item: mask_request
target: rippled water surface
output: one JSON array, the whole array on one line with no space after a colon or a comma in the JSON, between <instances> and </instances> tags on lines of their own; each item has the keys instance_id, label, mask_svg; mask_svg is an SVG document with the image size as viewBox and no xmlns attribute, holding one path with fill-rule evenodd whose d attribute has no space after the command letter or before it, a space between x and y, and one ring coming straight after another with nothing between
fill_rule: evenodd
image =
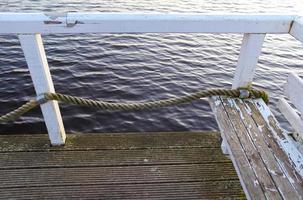
<instances>
[{"instance_id":1,"label":"rippled water surface","mask_svg":"<svg viewBox=\"0 0 303 200\"><path fill-rule=\"evenodd\" d=\"M79 35L47 35L43 37L46 52L56 91L63 93L89 98L117 101L143 101L154 100L183 95L203 89L209 88L230 87L232 80L243 35L233 34L84 34ZM217 12L252 13L296 13L303 8L303 3L283 0L279 1L263 0L243 1L179 0L129 0L125 1L97 0L47 0L1 0L0 5L0 12L58 12L75 11L79 12L88 11L113 12L186 12L209 13ZM68 132L119 132L142 131L161 131L214 130L218 129L207 101L203 100L190 104L185 104L180 106L147 111L125 112L113 112L97 110L92 108L64 105L60 105L65 127ZM280 121L285 125L285 121L278 112L276 105L277 99L282 93L281 88L288 73L294 71L303 76L303 45L287 35L267 35L259 62L254 81L256 86L263 88L270 92L271 100L270 106ZM34 89L18 39L15 35L0 36L0 114L8 112L35 95ZM17 121L6 124L0 124L0 133L37 133L46 132L40 109L35 109Z\"/></svg>"}]
</instances>

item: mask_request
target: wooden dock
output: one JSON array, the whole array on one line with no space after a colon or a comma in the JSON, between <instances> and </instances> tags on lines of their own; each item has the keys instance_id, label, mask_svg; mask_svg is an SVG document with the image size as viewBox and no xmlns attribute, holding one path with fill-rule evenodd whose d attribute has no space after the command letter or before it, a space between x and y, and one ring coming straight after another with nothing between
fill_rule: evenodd
<instances>
[{"instance_id":1,"label":"wooden dock","mask_svg":"<svg viewBox=\"0 0 303 200\"><path fill-rule=\"evenodd\" d=\"M41 94L55 92L45 52L41 34L120 33L233 33L244 34L232 85L233 89L246 87L252 83L258 60L266 34L289 34L303 43L303 17L295 15L225 14L220 15L190 14L165 14L90 13L67 13L63 15L38 13L0 13L0 34L13 34L18 36L40 105L46 126L48 135L0 135L0 199L39 199L43 198L62 199L80 198L85 199L216 199L226 198L235 199L244 197L244 192L248 199L303 199L303 101L303 80L296 74L289 77L284 92L290 103L281 96L278 106L293 127L295 133L289 134L282 130L266 104L261 99L249 100L229 99L213 96L210 102L219 126L223 140L221 148L231 157L232 162L220 152L220 134L212 132L150 133L96 134L66 135L58 103L54 101L42 102ZM62 147L55 146L66 144ZM55 147L50 147L50 143Z\"/></svg>"},{"instance_id":2,"label":"wooden dock","mask_svg":"<svg viewBox=\"0 0 303 200\"><path fill-rule=\"evenodd\" d=\"M0 199L39 199L43 198L60 199L78 198L85 199L218 199L225 197L239 199L244 197L240 183L231 161L221 153L219 132L172 132L168 133L143 133L99 134L69 134L65 146L51 148L47 134L43 135L28 134L24 135L0 135Z\"/></svg>"}]
</instances>

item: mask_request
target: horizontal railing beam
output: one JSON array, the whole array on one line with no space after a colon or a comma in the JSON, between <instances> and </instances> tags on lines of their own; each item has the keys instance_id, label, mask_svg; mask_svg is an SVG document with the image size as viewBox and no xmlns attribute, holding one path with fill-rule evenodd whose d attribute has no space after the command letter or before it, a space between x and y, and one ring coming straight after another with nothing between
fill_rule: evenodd
<instances>
[{"instance_id":1,"label":"horizontal railing beam","mask_svg":"<svg viewBox=\"0 0 303 200\"><path fill-rule=\"evenodd\" d=\"M261 14L225 14L221 15L213 14L141 14L119 13L75 13L55 14L31 13L0 13L0 34L8 34L12 33L19 34L30 34L39 33L44 34L63 33L67 33L71 34L76 33L288 33L295 16L291 15Z\"/></svg>"}]
</instances>

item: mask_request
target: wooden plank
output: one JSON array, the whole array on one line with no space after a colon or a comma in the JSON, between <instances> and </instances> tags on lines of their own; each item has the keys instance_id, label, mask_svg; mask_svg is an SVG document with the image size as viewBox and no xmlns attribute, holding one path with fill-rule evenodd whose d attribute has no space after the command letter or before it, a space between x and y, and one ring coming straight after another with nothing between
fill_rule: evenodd
<instances>
[{"instance_id":1,"label":"wooden plank","mask_svg":"<svg viewBox=\"0 0 303 200\"><path fill-rule=\"evenodd\" d=\"M298 75L294 73L290 73L287 79L287 83L286 83L284 88L284 92L286 95L295 106L302 114L303 112L303 100L302 102L303 96L303 81Z\"/></svg>"},{"instance_id":2,"label":"wooden plank","mask_svg":"<svg viewBox=\"0 0 303 200\"><path fill-rule=\"evenodd\" d=\"M242 186L247 198L250 199L266 199L263 192L262 186L253 170L246 170L253 167L249 157L247 156L243 146L241 146L237 133L238 130L234 127L232 122L226 111L220 98L216 97L211 99L210 104L214 113L220 129L221 133L223 134L228 145L229 154L240 180Z\"/></svg>"},{"instance_id":3,"label":"wooden plank","mask_svg":"<svg viewBox=\"0 0 303 200\"><path fill-rule=\"evenodd\" d=\"M244 120L245 116L237 111L237 105L234 99L222 99L222 103L229 118L235 130L236 135L239 140L239 143L245 154L252 168L251 169L255 174L257 179L260 184L263 191L267 199L282 199L278 189L275 184L264 163L258 151L257 150L252 138L249 137L249 133L246 128L244 124L246 123ZM243 173L247 173L251 168L245 168ZM235 151L238 149L231 148L231 151Z\"/></svg>"},{"instance_id":4,"label":"wooden plank","mask_svg":"<svg viewBox=\"0 0 303 200\"><path fill-rule=\"evenodd\" d=\"M224 196L232 199L243 199L240 183L237 181L230 180L228 181L193 182L187 183L167 183L145 184L126 184L104 185L87 185L65 186L39 187L11 188L0 191L0 199L12 199L12 193L15 198L28 199L42 199L46 198L57 199L72 199L76 197L83 199L150 199L176 200L193 199L222 199Z\"/></svg>"},{"instance_id":5,"label":"wooden plank","mask_svg":"<svg viewBox=\"0 0 303 200\"><path fill-rule=\"evenodd\" d=\"M38 134L14 135L0 135L0 152L38 151L47 151L84 150L88 150L129 149L136 149L175 148L196 147L211 148L219 146L219 134L216 132L207 131L203 132L181 132L143 133L102 133L80 134L71 134L67 136L66 144L64 146L54 147L50 147L47 135Z\"/></svg>"},{"instance_id":6,"label":"wooden plank","mask_svg":"<svg viewBox=\"0 0 303 200\"><path fill-rule=\"evenodd\" d=\"M38 33L44 34L65 33L154 33L288 33L292 22L295 17L294 15L258 14L224 14L220 15L214 14L165 14L154 13L146 14L138 13L134 14L126 13L74 13L54 14L32 13L0 13L0 27L6 27L0 30L0 34L5 34L12 33L21 34L25 33L29 34Z\"/></svg>"},{"instance_id":7,"label":"wooden plank","mask_svg":"<svg viewBox=\"0 0 303 200\"><path fill-rule=\"evenodd\" d=\"M294 20L290 30L289 33L298 40L302 42L303 42L303 18L300 16L299 16L294 19L296 20Z\"/></svg>"},{"instance_id":8,"label":"wooden plank","mask_svg":"<svg viewBox=\"0 0 303 200\"><path fill-rule=\"evenodd\" d=\"M70 167L117 166L152 165L184 164L218 163L223 162L231 162L228 158L221 153L220 148L183 148L181 149L154 149L132 150L107 150L85 151L63 151L41 152L18 152L0 153L0 169L8 169L45 168L55 167L59 168L66 167Z\"/></svg>"},{"instance_id":9,"label":"wooden plank","mask_svg":"<svg viewBox=\"0 0 303 200\"><path fill-rule=\"evenodd\" d=\"M300 141L302 141L303 137L303 120L298 114L288 103L284 98L280 98L277 105L282 114L283 114L293 128L298 136L295 137ZM299 135L299 139L298 137Z\"/></svg>"},{"instance_id":10,"label":"wooden plank","mask_svg":"<svg viewBox=\"0 0 303 200\"><path fill-rule=\"evenodd\" d=\"M283 131L280 127L277 121L263 101L259 100L254 100L254 106L248 104L252 110L254 120L260 125L258 126L266 127L265 132L266 134L266 129L271 131L270 132L273 136L273 138L268 138L275 142L270 142L271 147L277 156L277 159L279 159L279 162L283 168L285 173L289 176L286 177L291 181L298 191L303 191L302 187L303 185L302 177L303 161L303 156L291 141L290 139Z\"/></svg>"},{"instance_id":11,"label":"wooden plank","mask_svg":"<svg viewBox=\"0 0 303 200\"><path fill-rule=\"evenodd\" d=\"M251 113L258 111L256 109L252 110L247 104L252 101L248 100L244 102L241 100L234 100L236 109L242 117L243 124L245 125L248 135L251 141L258 152L266 168L268 173L271 177L276 187L284 199L300 199L303 195L303 190L297 191L290 180L286 178L288 176L284 172L284 170L277 159L282 151L282 149L272 149L272 145L277 147L277 144L272 134L263 123L258 124L259 120L252 118L252 115L256 117L257 113ZM281 152L275 152L279 150Z\"/></svg>"},{"instance_id":12,"label":"wooden plank","mask_svg":"<svg viewBox=\"0 0 303 200\"><path fill-rule=\"evenodd\" d=\"M40 34L35 34L33 35L19 35L20 44L24 53L25 57L34 85L37 96L46 92L55 92L53 83L51 77L43 45L42 39ZM46 125L48 132L52 145L60 145L64 144L66 136L61 115L57 101L47 101L49 102L40 105Z\"/></svg>"},{"instance_id":13,"label":"wooden plank","mask_svg":"<svg viewBox=\"0 0 303 200\"><path fill-rule=\"evenodd\" d=\"M38 199L42 198L61 199L77 198L86 199L220 199L225 196L238 199L244 197L237 176L231 163L220 151L218 138L219 134L215 132L202 132L196 133L188 132L178 133L137 133L69 135L72 139L67 138L67 150L62 147L49 148L48 144L43 140L47 139L46 135L20 136L5 135L0 136L0 141L6 144L11 140L20 139L17 143L13 143L9 148L15 148L16 152L0 152L0 199ZM89 148L92 141L96 141L91 145L95 148L103 148L106 143L105 150L93 150ZM38 148L33 151L27 151L36 142ZM21 143L26 144L19 149ZM206 146L206 148L199 147L199 145Z\"/></svg>"},{"instance_id":14,"label":"wooden plank","mask_svg":"<svg viewBox=\"0 0 303 200\"><path fill-rule=\"evenodd\" d=\"M294 169L293 165L290 161L288 157L288 152L285 153L281 145L281 139L285 141L285 138L281 131L281 129L267 106L265 108L265 103L261 100L254 100L253 104L249 102L247 104L251 110L252 116L254 120L258 125L264 136L267 144L271 149L274 154L276 159L282 168L285 179L287 179L301 196L301 200L303 196L303 184L302 179L298 173ZM272 133L277 133L275 134Z\"/></svg>"},{"instance_id":15,"label":"wooden plank","mask_svg":"<svg viewBox=\"0 0 303 200\"><path fill-rule=\"evenodd\" d=\"M162 165L140 166L106 167L93 167L65 168L17 169L1 170L0 177L0 191L8 188L25 187L35 187L58 186L77 185L100 184L124 184L155 183L164 183L202 181L231 180L237 180L238 178L231 163L226 163L193 164L175 165Z\"/></svg>"},{"instance_id":16,"label":"wooden plank","mask_svg":"<svg viewBox=\"0 0 303 200\"><path fill-rule=\"evenodd\" d=\"M244 34L239 56L236 70L232 86L233 90L239 87L244 87L251 83L253 79L254 73L256 68L263 43L265 36L265 34L250 34L246 33L248 34Z\"/></svg>"}]
</instances>

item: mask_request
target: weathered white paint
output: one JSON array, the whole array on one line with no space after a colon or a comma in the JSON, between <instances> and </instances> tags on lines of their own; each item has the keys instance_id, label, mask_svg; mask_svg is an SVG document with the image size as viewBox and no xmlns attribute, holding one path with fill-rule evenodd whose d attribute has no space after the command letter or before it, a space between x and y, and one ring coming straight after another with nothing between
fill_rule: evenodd
<instances>
[{"instance_id":1,"label":"weathered white paint","mask_svg":"<svg viewBox=\"0 0 303 200\"><path fill-rule=\"evenodd\" d=\"M289 33L298 40L302 42L303 42L303 17L298 17L294 20Z\"/></svg>"},{"instance_id":2,"label":"weathered white paint","mask_svg":"<svg viewBox=\"0 0 303 200\"><path fill-rule=\"evenodd\" d=\"M229 155L228 149L228 145L226 141L226 139L222 131L220 131L222 140L221 145L221 149L223 154L228 155ZM221 101L219 97L217 96L216 96L209 98L209 101L214 103L212 104L211 102L210 104L212 107L213 112L215 113L216 106L219 106L221 103ZM220 124L219 125L220 127Z\"/></svg>"},{"instance_id":3,"label":"weathered white paint","mask_svg":"<svg viewBox=\"0 0 303 200\"><path fill-rule=\"evenodd\" d=\"M294 144L288 134L280 128L280 131L281 129L283 135L277 133L275 128L269 123L269 118L271 118L275 120L277 125L279 125L276 119L272 113L269 108L264 102L262 99L257 99L253 101L255 105L258 109L263 117L267 122L267 124L277 141L280 146L288 156L294 165L295 168L298 173L303 177L303 155ZM281 166L283 165L282 163Z\"/></svg>"},{"instance_id":4,"label":"weathered white paint","mask_svg":"<svg viewBox=\"0 0 303 200\"><path fill-rule=\"evenodd\" d=\"M287 83L284 86L284 90L285 94L289 99L302 114L303 112L303 81L299 76L294 73L290 73L287 79Z\"/></svg>"},{"instance_id":5,"label":"weathered white paint","mask_svg":"<svg viewBox=\"0 0 303 200\"><path fill-rule=\"evenodd\" d=\"M40 34L35 34L33 35L19 35L19 38L27 63L37 95L47 92L55 92L53 83L51 77L49 68L43 45L42 39ZM48 132L52 145L60 145L64 144L66 136L58 104L56 101L51 101L44 104L40 105L47 128Z\"/></svg>"},{"instance_id":6,"label":"weathered white paint","mask_svg":"<svg viewBox=\"0 0 303 200\"><path fill-rule=\"evenodd\" d=\"M303 137L303 121L301 117L298 114L288 103L284 98L280 98L278 104L278 108L279 108L281 112L289 122L294 129L299 135L302 139Z\"/></svg>"},{"instance_id":7,"label":"weathered white paint","mask_svg":"<svg viewBox=\"0 0 303 200\"><path fill-rule=\"evenodd\" d=\"M30 13L0 13L0 27L0 34L17 33L39 33L43 34L62 33L148 33L197 33L288 33L292 22L295 17L294 15L258 14L170 14L164 13L160 14L120 13L70 13L56 14Z\"/></svg>"},{"instance_id":8,"label":"weathered white paint","mask_svg":"<svg viewBox=\"0 0 303 200\"><path fill-rule=\"evenodd\" d=\"M221 149L223 154L228 155L229 155L227 144L226 140L224 139L223 138L221 134L222 141L221 144Z\"/></svg>"},{"instance_id":9,"label":"weathered white paint","mask_svg":"<svg viewBox=\"0 0 303 200\"><path fill-rule=\"evenodd\" d=\"M239 87L247 86L250 82L251 84L254 74L254 72L258 62L259 56L261 52L262 47L265 36L265 34L250 34L246 33L243 37L242 45L241 47L236 70L232 86L233 90Z\"/></svg>"},{"instance_id":10,"label":"weathered white paint","mask_svg":"<svg viewBox=\"0 0 303 200\"><path fill-rule=\"evenodd\" d=\"M225 135L228 134L225 130L223 125L220 123L217 122L221 121L218 119L219 116L215 114L215 117L221 134L222 141L221 145L221 149L224 154L228 155L232 162L240 181L242 187L246 195L247 200L251 200L252 199L251 195L248 191L248 189L245 184L246 182L241 175L241 173L238 165L231 149L230 145L228 145L227 140ZM222 101L221 103L220 97L217 96L211 97L208 99L213 113L217 113L217 107L221 106ZM259 184L258 180L256 180L256 184ZM223 144L224 146L224 148L222 148L222 146ZM248 166L246 167L250 167L252 166Z\"/></svg>"}]
</instances>

